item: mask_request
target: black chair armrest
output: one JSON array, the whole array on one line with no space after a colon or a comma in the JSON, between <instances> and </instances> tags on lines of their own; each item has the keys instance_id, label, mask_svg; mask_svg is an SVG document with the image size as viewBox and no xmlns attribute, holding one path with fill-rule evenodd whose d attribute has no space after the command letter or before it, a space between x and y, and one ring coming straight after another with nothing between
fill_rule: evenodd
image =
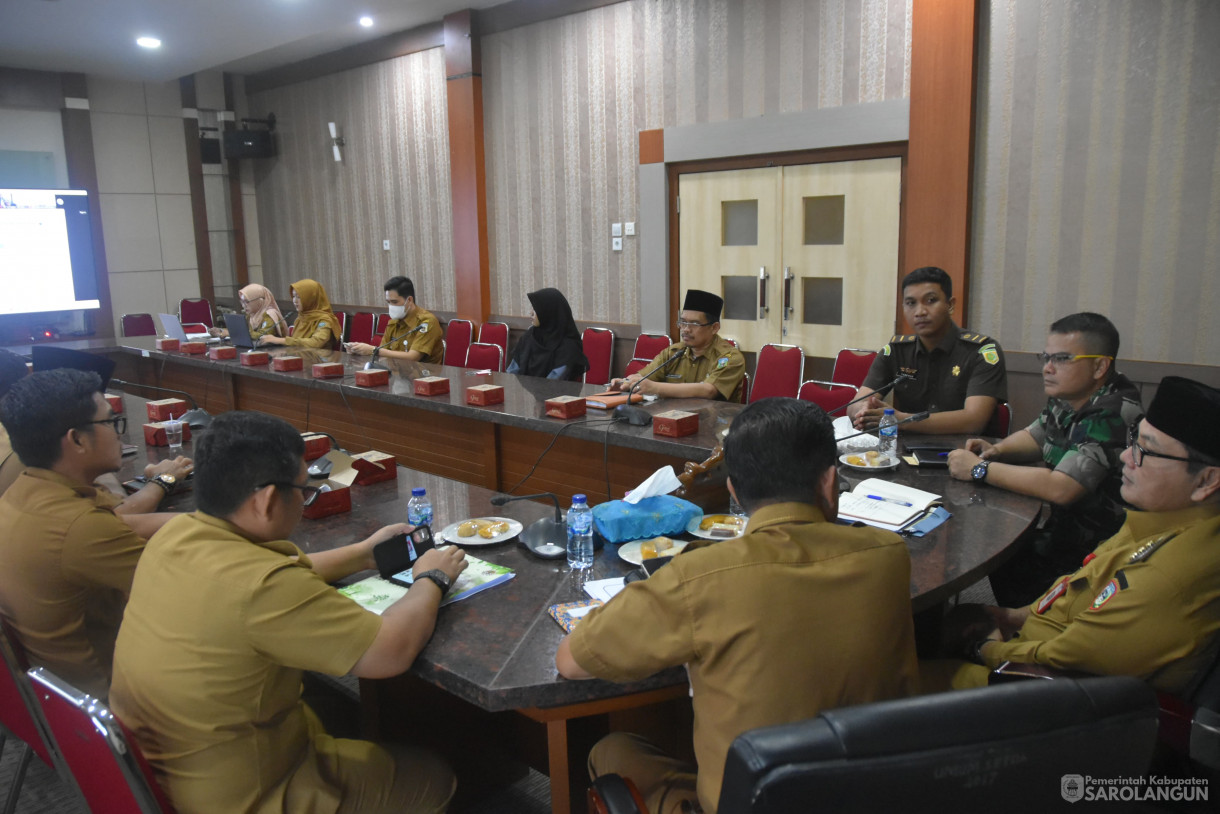
<instances>
[{"instance_id":1,"label":"black chair armrest","mask_svg":"<svg viewBox=\"0 0 1220 814\"><path fill-rule=\"evenodd\" d=\"M988 675L988 685L994 685L1031 679L1041 679L1084 678L1095 677L1094 674L1077 671L1062 670L1044 665L1032 663L1015 663L1005 661Z\"/></svg>"},{"instance_id":2,"label":"black chair armrest","mask_svg":"<svg viewBox=\"0 0 1220 814\"><path fill-rule=\"evenodd\" d=\"M605 774L595 779L588 791L588 809L591 814L648 814L648 810L639 791L631 780L616 774Z\"/></svg>"}]
</instances>

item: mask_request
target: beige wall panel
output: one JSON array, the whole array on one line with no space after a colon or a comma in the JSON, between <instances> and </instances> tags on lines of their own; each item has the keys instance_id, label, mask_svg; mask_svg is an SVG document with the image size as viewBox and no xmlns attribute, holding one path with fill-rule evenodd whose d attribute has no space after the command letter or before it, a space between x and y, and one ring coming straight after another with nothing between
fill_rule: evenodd
<instances>
[{"instance_id":1,"label":"beige wall panel","mask_svg":"<svg viewBox=\"0 0 1220 814\"><path fill-rule=\"evenodd\" d=\"M111 193L154 193L154 185L148 119L142 115L99 113L95 112L90 116L99 190L102 194Z\"/></svg>"},{"instance_id":2,"label":"beige wall panel","mask_svg":"<svg viewBox=\"0 0 1220 814\"><path fill-rule=\"evenodd\" d=\"M191 200L189 195L156 195L157 222L161 251L162 267L169 269L196 268L198 264L192 218Z\"/></svg>"},{"instance_id":3,"label":"beige wall panel","mask_svg":"<svg viewBox=\"0 0 1220 814\"><path fill-rule=\"evenodd\" d=\"M261 257L261 246L258 215L257 200L255 194L242 194L242 207L248 267L262 264Z\"/></svg>"},{"instance_id":4,"label":"beige wall panel","mask_svg":"<svg viewBox=\"0 0 1220 814\"><path fill-rule=\"evenodd\" d=\"M147 119L148 125L154 187L157 194L178 194L189 195L190 189L187 167L186 147L183 123L181 117L151 116Z\"/></svg>"},{"instance_id":5,"label":"beige wall panel","mask_svg":"<svg viewBox=\"0 0 1220 814\"><path fill-rule=\"evenodd\" d=\"M125 313L150 313L160 330L157 313L168 312L167 307L164 274L161 270L119 273L112 273L108 276L112 299L117 304L114 310L115 336L121 336L121 316Z\"/></svg>"},{"instance_id":6,"label":"beige wall panel","mask_svg":"<svg viewBox=\"0 0 1220 814\"><path fill-rule=\"evenodd\" d=\"M181 90L180 83L176 80L163 83L146 83L144 87L148 114L152 116L165 116L181 118L182 112Z\"/></svg>"},{"instance_id":7,"label":"beige wall panel","mask_svg":"<svg viewBox=\"0 0 1220 814\"><path fill-rule=\"evenodd\" d=\"M166 301L171 313L176 313L181 299L186 298L198 298L200 294L197 269L191 268L187 269L167 269L164 273L164 284Z\"/></svg>"},{"instance_id":8,"label":"beige wall panel","mask_svg":"<svg viewBox=\"0 0 1220 814\"><path fill-rule=\"evenodd\" d=\"M144 115L148 111L144 87L141 83L107 78L90 75L87 79L90 109L94 113L122 113Z\"/></svg>"},{"instance_id":9,"label":"beige wall panel","mask_svg":"<svg viewBox=\"0 0 1220 814\"><path fill-rule=\"evenodd\" d=\"M110 274L138 271L159 270L163 268L155 196L151 194L141 195L124 194L118 195L102 193L100 197L107 266ZM120 309L132 310L129 304L115 297L115 313L121 313Z\"/></svg>"}]
</instances>

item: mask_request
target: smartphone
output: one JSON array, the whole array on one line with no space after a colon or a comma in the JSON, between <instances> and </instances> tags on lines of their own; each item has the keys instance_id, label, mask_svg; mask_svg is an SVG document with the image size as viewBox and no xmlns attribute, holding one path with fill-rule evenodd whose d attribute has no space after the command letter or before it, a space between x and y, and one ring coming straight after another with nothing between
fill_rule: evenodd
<instances>
[{"instance_id":1,"label":"smartphone","mask_svg":"<svg viewBox=\"0 0 1220 814\"><path fill-rule=\"evenodd\" d=\"M397 535L375 546L373 552L379 574L384 579L403 584L410 584L410 570L418 558L425 552L435 547L432 531L428 525L420 525L411 532Z\"/></svg>"}]
</instances>

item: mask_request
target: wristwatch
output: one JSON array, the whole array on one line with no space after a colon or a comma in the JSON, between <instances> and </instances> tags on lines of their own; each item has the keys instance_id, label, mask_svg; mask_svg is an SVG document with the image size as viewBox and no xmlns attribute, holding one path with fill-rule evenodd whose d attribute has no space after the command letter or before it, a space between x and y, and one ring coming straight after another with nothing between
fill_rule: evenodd
<instances>
[{"instance_id":1,"label":"wristwatch","mask_svg":"<svg viewBox=\"0 0 1220 814\"><path fill-rule=\"evenodd\" d=\"M447 594L452 584L450 578L442 571L438 569L432 569L414 576L414 582L418 584L421 580L426 579L432 581L440 589L442 597Z\"/></svg>"},{"instance_id":2,"label":"wristwatch","mask_svg":"<svg viewBox=\"0 0 1220 814\"><path fill-rule=\"evenodd\" d=\"M990 462L989 460L982 460L974 466L971 471L972 477L975 481L985 481L988 473L988 469Z\"/></svg>"},{"instance_id":3,"label":"wristwatch","mask_svg":"<svg viewBox=\"0 0 1220 814\"><path fill-rule=\"evenodd\" d=\"M166 496L172 494L177 485L177 480L172 474L159 474L148 481L155 484L163 489Z\"/></svg>"}]
</instances>

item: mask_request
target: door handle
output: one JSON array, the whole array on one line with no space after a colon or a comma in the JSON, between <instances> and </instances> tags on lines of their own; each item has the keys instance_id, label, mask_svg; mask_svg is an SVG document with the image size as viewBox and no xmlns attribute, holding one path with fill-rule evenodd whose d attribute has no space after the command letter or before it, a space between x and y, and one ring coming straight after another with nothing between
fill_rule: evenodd
<instances>
[{"instance_id":1,"label":"door handle","mask_svg":"<svg viewBox=\"0 0 1220 814\"><path fill-rule=\"evenodd\" d=\"M783 286L783 320L788 321L793 313L792 298L792 286L793 276L790 267L784 267Z\"/></svg>"},{"instance_id":2,"label":"door handle","mask_svg":"<svg viewBox=\"0 0 1220 814\"><path fill-rule=\"evenodd\" d=\"M759 290L758 297L759 319L765 319L769 308L767 301L767 282L769 278L765 267L760 267L759 272Z\"/></svg>"}]
</instances>

